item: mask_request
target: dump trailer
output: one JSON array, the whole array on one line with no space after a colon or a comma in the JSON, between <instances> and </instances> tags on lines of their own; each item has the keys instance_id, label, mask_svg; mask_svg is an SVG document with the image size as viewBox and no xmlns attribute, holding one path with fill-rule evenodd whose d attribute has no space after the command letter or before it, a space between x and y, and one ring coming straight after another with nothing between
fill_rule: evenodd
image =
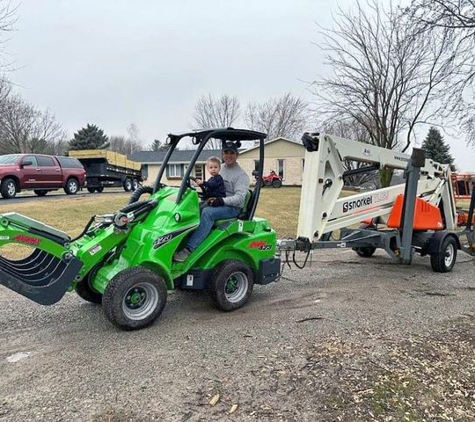
<instances>
[{"instance_id":1,"label":"dump trailer","mask_svg":"<svg viewBox=\"0 0 475 422\"><path fill-rule=\"evenodd\" d=\"M87 190L91 193L103 191L104 187L123 187L126 192L135 191L143 180L141 169L141 164L128 159L126 155L114 151L95 149L97 150L73 150L69 152L69 155L78 159L83 165L86 171L86 182Z\"/></svg>"}]
</instances>

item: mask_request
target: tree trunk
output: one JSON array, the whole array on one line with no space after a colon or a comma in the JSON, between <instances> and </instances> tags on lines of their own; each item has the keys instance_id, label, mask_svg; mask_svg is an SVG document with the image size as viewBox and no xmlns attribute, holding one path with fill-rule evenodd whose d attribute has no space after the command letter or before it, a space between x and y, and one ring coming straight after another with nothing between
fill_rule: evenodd
<instances>
[{"instance_id":1,"label":"tree trunk","mask_svg":"<svg viewBox=\"0 0 475 422\"><path fill-rule=\"evenodd\" d=\"M385 168L379 170L379 176L380 184L382 188L387 187L389 186L393 175L393 169Z\"/></svg>"}]
</instances>

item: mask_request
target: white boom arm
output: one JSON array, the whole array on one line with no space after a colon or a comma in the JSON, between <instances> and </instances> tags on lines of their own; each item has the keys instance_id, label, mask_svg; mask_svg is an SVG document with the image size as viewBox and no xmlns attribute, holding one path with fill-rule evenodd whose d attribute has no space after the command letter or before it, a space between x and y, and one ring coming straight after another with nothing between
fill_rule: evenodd
<instances>
[{"instance_id":1,"label":"white boom arm","mask_svg":"<svg viewBox=\"0 0 475 422\"><path fill-rule=\"evenodd\" d=\"M363 143L324 134L313 134L312 138L317 150L306 152L304 169L297 236L307 238L312 241L318 241L322 234L358 223L365 219L377 217L387 218L398 195L404 193L405 184L397 185L340 198L344 183L344 160L352 160L394 169L406 169L410 156L399 152ZM447 229L452 230L456 228L456 212L450 176L450 167L427 159L422 167L416 195L437 206L442 200L442 213Z\"/></svg>"}]
</instances>

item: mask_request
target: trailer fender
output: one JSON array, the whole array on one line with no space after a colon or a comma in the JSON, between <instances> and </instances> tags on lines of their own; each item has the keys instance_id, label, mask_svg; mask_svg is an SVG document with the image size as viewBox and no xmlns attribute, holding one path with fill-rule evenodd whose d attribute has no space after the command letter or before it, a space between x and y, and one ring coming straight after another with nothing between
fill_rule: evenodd
<instances>
[{"instance_id":1,"label":"trailer fender","mask_svg":"<svg viewBox=\"0 0 475 422\"><path fill-rule=\"evenodd\" d=\"M457 245L457 249L461 249L460 239L454 233L443 230L444 231L438 231L434 232L433 236L429 239L428 246L424 252L430 255L438 253L441 251L441 245L447 236L453 237L456 241Z\"/></svg>"}]
</instances>

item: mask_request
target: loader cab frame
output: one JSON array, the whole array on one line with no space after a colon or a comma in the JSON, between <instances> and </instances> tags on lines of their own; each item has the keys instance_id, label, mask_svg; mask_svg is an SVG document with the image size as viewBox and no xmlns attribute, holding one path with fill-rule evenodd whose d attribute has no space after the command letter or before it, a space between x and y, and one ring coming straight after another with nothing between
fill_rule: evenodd
<instances>
[{"instance_id":1,"label":"loader cab frame","mask_svg":"<svg viewBox=\"0 0 475 422\"><path fill-rule=\"evenodd\" d=\"M176 199L176 203L180 202L186 190L191 187L190 179L194 167L201 153L211 139L215 139L220 140L222 144L229 141L235 143L239 149L244 141L253 141L259 143L259 158L257 172L257 178L248 207L247 219L252 219L256 210L262 185L262 179L264 164L264 144L267 134L255 131L241 129L227 128L212 129L188 132L180 134L168 134L168 142L170 146L157 176L153 191L156 192L165 186L162 182L163 175L172 156L178 145L183 139L187 138L191 139L192 144L198 146L189 163L178 191Z\"/></svg>"}]
</instances>

